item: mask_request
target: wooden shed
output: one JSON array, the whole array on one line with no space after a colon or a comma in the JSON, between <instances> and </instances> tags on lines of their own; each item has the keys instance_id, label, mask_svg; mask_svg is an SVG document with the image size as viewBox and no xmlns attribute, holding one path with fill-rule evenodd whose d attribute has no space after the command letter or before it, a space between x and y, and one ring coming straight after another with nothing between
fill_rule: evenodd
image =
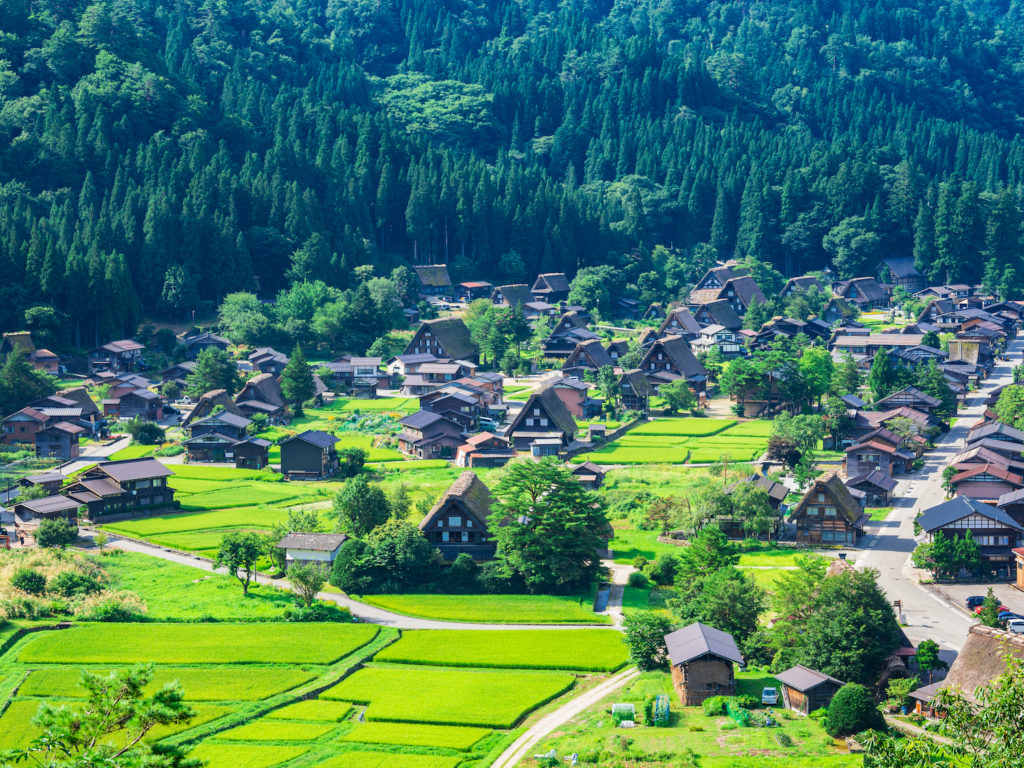
<instances>
[{"instance_id":1,"label":"wooden shed","mask_svg":"<svg viewBox=\"0 0 1024 768\"><path fill-rule=\"evenodd\" d=\"M818 709L827 708L833 696L845 684L840 680L802 665L797 665L775 676L781 685L783 702L788 709L806 715Z\"/></svg>"},{"instance_id":2,"label":"wooden shed","mask_svg":"<svg viewBox=\"0 0 1024 768\"><path fill-rule=\"evenodd\" d=\"M673 684L683 706L699 706L708 698L718 695L735 696L735 683L734 664L743 664L743 659L732 636L728 633L700 623L695 623L666 635L665 640L670 659Z\"/></svg>"}]
</instances>

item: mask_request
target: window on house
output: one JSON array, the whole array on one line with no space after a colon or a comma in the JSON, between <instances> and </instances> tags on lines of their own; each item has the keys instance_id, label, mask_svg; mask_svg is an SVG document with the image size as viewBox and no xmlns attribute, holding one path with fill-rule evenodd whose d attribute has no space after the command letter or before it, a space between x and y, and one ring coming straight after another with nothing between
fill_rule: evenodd
<instances>
[{"instance_id":1,"label":"window on house","mask_svg":"<svg viewBox=\"0 0 1024 768\"><path fill-rule=\"evenodd\" d=\"M461 516L450 516L448 519L450 527L460 527L462 522L461 520Z\"/></svg>"},{"instance_id":2,"label":"window on house","mask_svg":"<svg viewBox=\"0 0 1024 768\"><path fill-rule=\"evenodd\" d=\"M824 512L825 516L830 517L836 517L836 507L825 507Z\"/></svg>"}]
</instances>

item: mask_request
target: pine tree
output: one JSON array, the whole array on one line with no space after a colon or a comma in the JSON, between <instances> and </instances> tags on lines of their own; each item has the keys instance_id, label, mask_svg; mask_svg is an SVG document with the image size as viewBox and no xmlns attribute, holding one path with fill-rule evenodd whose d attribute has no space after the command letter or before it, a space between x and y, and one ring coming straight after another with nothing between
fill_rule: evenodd
<instances>
[{"instance_id":1,"label":"pine tree","mask_svg":"<svg viewBox=\"0 0 1024 768\"><path fill-rule=\"evenodd\" d=\"M312 370L303 354L301 347L297 344L281 376L281 388L286 400L294 406L296 417L301 417L303 413L303 403L313 397L317 393Z\"/></svg>"}]
</instances>

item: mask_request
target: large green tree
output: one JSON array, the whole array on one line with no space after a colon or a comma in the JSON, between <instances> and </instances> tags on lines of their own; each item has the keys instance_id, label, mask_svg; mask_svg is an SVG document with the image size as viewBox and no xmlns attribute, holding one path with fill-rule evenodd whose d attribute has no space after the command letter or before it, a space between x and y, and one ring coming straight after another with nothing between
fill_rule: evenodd
<instances>
[{"instance_id":1,"label":"large green tree","mask_svg":"<svg viewBox=\"0 0 1024 768\"><path fill-rule=\"evenodd\" d=\"M226 351L214 347L210 347L201 351L196 361L196 367L186 377L186 391L192 398L197 398L212 390L223 389L231 396L239 388L239 377L237 365Z\"/></svg>"},{"instance_id":2,"label":"large green tree","mask_svg":"<svg viewBox=\"0 0 1024 768\"><path fill-rule=\"evenodd\" d=\"M293 406L295 415L300 418L303 414L303 403L313 397L317 393L312 368L307 362L300 346L296 345L288 362L281 374L281 387L284 397Z\"/></svg>"}]
</instances>

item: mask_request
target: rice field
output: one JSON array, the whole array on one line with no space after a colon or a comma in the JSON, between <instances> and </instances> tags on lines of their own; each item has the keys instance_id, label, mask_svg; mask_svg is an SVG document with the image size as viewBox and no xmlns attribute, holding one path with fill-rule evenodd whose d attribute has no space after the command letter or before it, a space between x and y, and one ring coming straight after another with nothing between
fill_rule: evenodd
<instances>
[{"instance_id":1,"label":"rice field","mask_svg":"<svg viewBox=\"0 0 1024 768\"><path fill-rule=\"evenodd\" d=\"M627 651L620 632L609 630L539 630L530 632L525 638L520 630L419 630L405 632L400 640L379 652L374 659L384 662L441 666L573 670L599 672L611 672L623 666L627 660Z\"/></svg>"},{"instance_id":2,"label":"rice field","mask_svg":"<svg viewBox=\"0 0 1024 768\"><path fill-rule=\"evenodd\" d=\"M212 768L270 768L293 759L307 752L308 746L229 744L203 743L191 752L190 756L206 762Z\"/></svg>"},{"instance_id":3,"label":"rice field","mask_svg":"<svg viewBox=\"0 0 1024 768\"><path fill-rule=\"evenodd\" d=\"M401 722L487 727L505 729L512 728L529 712L566 691L573 685L574 678L571 674L555 672L474 670L445 668L391 667L368 667L360 670L322 694L322 698L368 704L366 719L372 721Z\"/></svg>"},{"instance_id":4,"label":"rice field","mask_svg":"<svg viewBox=\"0 0 1024 768\"><path fill-rule=\"evenodd\" d=\"M217 734L217 740L237 741L275 741L290 741L303 742L318 739L334 730L336 726L331 724L275 720L265 721L261 719Z\"/></svg>"},{"instance_id":5,"label":"rice field","mask_svg":"<svg viewBox=\"0 0 1024 768\"><path fill-rule=\"evenodd\" d=\"M397 594L369 595L359 598L368 604L406 615L440 620L482 623L570 624L610 624L610 618L593 613L593 596L505 595L472 594L466 595L430 594Z\"/></svg>"},{"instance_id":6,"label":"rice field","mask_svg":"<svg viewBox=\"0 0 1024 768\"><path fill-rule=\"evenodd\" d=\"M739 422L727 419L683 418L662 418L639 426L621 437L583 456L575 457L574 461L592 460L598 463L615 464L699 464L716 462L727 456L737 462L747 462L758 458L766 449L772 423L765 421Z\"/></svg>"},{"instance_id":7,"label":"rice field","mask_svg":"<svg viewBox=\"0 0 1024 768\"><path fill-rule=\"evenodd\" d=\"M490 729L459 726L444 726L415 724L367 722L358 725L355 729L340 737L342 741L363 743L408 746L438 747L465 751L491 733Z\"/></svg>"},{"instance_id":8,"label":"rice field","mask_svg":"<svg viewBox=\"0 0 1024 768\"><path fill-rule=\"evenodd\" d=\"M346 752L318 763L318 768L454 768L461 762L462 758L455 756L423 755L359 750Z\"/></svg>"},{"instance_id":9,"label":"rice field","mask_svg":"<svg viewBox=\"0 0 1024 768\"><path fill-rule=\"evenodd\" d=\"M64 631L38 634L24 645L18 658L22 662L60 663L72 659L81 664L128 664L154 662L160 664L254 664L262 663L319 664L332 663L370 642L379 631L374 625L290 624L286 633L273 624L111 624L81 624Z\"/></svg>"},{"instance_id":10,"label":"rice field","mask_svg":"<svg viewBox=\"0 0 1024 768\"><path fill-rule=\"evenodd\" d=\"M266 719L276 719L333 722L339 722L352 711L352 707L348 703L323 700L318 699L300 701L272 711L265 716Z\"/></svg>"}]
</instances>

